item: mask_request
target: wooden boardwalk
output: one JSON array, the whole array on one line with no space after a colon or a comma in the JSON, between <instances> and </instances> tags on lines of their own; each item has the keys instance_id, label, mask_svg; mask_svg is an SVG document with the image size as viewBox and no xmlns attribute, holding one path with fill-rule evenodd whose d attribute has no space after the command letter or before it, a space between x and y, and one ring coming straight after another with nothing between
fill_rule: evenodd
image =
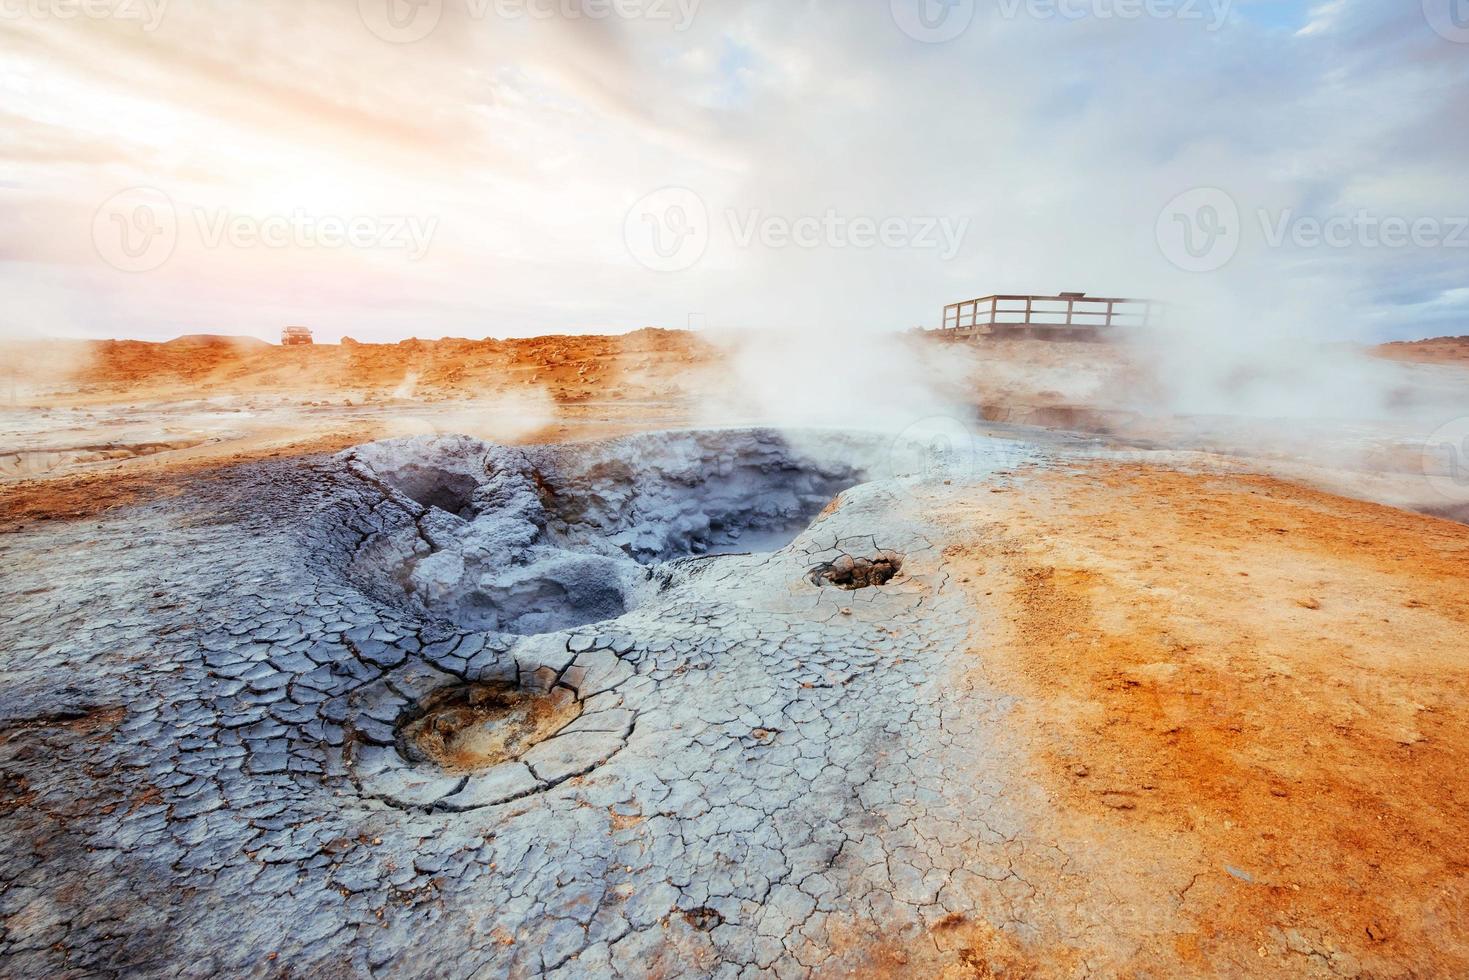
<instances>
[{"instance_id":1,"label":"wooden boardwalk","mask_svg":"<svg viewBox=\"0 0 1469 980\"><path fill-rule=\"evenodd\" d=\"M958 339L989 337L1024 336L1060 339L1087 339L1118 328L1144 328L1158 325L1162 304L1152 300L1087 296L1083 293L1061 293L1053 296L1035 295L991 295L948 305L944 308L941 332Z\"/></svg>"}]
</instances>

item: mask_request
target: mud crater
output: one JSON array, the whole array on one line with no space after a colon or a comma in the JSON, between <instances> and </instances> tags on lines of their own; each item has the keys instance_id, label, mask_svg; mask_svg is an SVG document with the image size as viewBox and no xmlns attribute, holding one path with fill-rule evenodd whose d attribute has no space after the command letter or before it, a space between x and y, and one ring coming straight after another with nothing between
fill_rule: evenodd
<instances>
[{"instance_id":1,"label":"mud crater","mask_svg":"<svg viewBox=\"0 0 1469 980\"><path fill-rule=\"evenodd\" d=\"M350 560L349 574L358 585L425 615L471 630L523 635L548 633L618 618L675 581L680 559L777 550L793 541L841 491L863 481L878 445L871 437L827 432L796 444L769 429L657 433L592 444L515 448L490 446L465 437L396 440L353 449L350 464L408 511L383 532L367 535Z\"/></svg>"},{"instance_id":2,"label":"mud crater","mask_svg":"<svg viewBox=\"0 0 1469 980\"><path fill-rule=\"evenodd\" d=\"M476 510L473 499L478 483L472 474L431 466L409 466L394 476L392 482L394 487L406 496L427 508L438 510L465 520L472 519Z\"/></svg>"},{"instance_id":3,"label":"mud crater","mask_svg":"<svg viewBox=\"0 0 1469 980\"><path fill-rule=\"evenodd\" d=\"M582 706L571 689L559 685L546 694L532 693L506 681L455 686L434 692L400 718L396 727L397 747L406 760L417 765L431 765L450 773L476 773L521 757L528 749L554 736L582 714Z\"/></svg>"}]
</instances>

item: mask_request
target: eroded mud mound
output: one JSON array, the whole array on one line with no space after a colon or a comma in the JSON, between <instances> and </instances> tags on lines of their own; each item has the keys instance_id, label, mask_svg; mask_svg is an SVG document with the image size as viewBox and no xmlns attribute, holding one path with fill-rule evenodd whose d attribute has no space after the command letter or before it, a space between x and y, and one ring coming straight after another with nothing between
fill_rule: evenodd
<instances>
[{"instance_id":1,"label":"eroded mud mound","mask_svg":"<svg viewBox=\"0 0 1469 980\"><path fill-rule=\"evenodd\" d=\"M680 558L774 550L790 542L840 491L862 481L875 444L855 436L827 437L799 450L777 433L759 430L651 434L585 446L497 448L463 437L399 440L361 447L350 452L350 467L402 507L404 517L362 543L349 562L349 574L358 584L424 615L470 629L522 635L545 633L615 618L634 608L667 581L654 566Z\"/></svg>"},{"instance_id":2,"label":"eroded mud mound","mask_svg":"<svg viewBox=\"0 0 1469 980\"><path fill-rule=\"evenodd\" d=\"M572 690L558 685L545 695L537 695L508 682L490 682L441 688L399 720L398 748L410 762L436 765L445 771L471 773L520 758L526 751L554 735L579 716L582 709Z\"/></svg>"}]
</instances>

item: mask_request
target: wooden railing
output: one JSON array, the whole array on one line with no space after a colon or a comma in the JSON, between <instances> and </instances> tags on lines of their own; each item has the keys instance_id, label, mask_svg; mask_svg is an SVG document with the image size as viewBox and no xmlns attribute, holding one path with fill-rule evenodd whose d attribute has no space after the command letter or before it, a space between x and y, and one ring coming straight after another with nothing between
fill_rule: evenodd
<instances>
[{"instance_id":1,"label":"wooden railing","mask_svg":"<svg viewBox=\"0 0 1469 980\"><path fill-rule=\"evenodd\" d=\"M988 336L1014 331L1062 332L1067 331L1095 331L1123 327L1151 327L1158 322L1161 304L1151 300L1089 297L1081 294L1062 294L1054 296L1019 295L992 295L949 305L944 308L942 329L963 336Z\"/></svg>"}]
</instances>

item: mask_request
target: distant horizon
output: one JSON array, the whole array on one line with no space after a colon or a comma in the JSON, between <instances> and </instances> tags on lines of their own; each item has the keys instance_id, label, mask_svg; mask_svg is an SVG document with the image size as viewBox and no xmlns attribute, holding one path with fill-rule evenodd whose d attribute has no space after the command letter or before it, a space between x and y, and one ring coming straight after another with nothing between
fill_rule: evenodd
<instances>
[{"instance_id":1,"label":"distant horizon","mask_svg":"<svg viewBox=\"0 0 1469 980\"><path fill-rule=\"evenodd\" d=\"M644 330L711 335L772 332L779 328L745 327L666 327L648 325L624 330L555 331L546 333L473 336L452 334L436 336L412 335L394 339L363 339L349 333L324 337L313 329L313 346L338 346L348 340L360 345L395 346L414 341L433 343L447 341L481 342L529 340L560 337L624 337ZM193 331L169 336L136 336L30 335L7 338L13 342L36 343L67 341L85 343L133 342L137 343L164 344L192 338L253 341L266 346L281 346L279 330L270 336L247 333L217 333L205 331ZM1416 344L1437 341L1469 340L1469 333L1409 337L1379 341L1324 338L1314 338L1320 347L1343 345L1367 348L1400 344ZM912 333L915 327L870 332L874 336Z\"/></svg>"}]
</instances>

